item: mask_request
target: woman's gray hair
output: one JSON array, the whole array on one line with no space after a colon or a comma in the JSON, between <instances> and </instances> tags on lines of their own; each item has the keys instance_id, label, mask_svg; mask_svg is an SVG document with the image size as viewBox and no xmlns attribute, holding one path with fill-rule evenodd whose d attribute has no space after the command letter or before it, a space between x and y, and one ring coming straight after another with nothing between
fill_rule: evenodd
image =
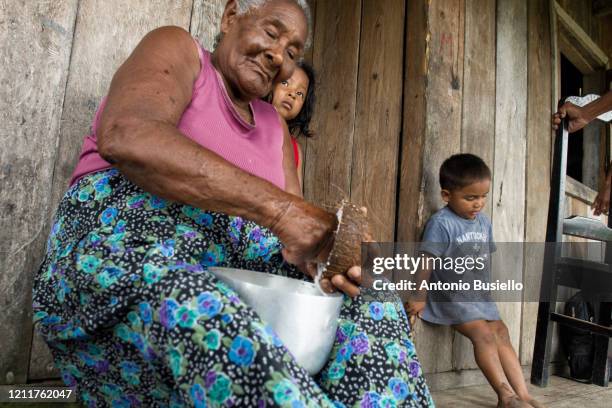
<instances>
[{"instance_id":1,"label":"woman's gray hair","mask_svg":"<svg viewBox=\"0 0 612 408\"><path fill-rule=\"evenodd\" d=\"M250 11L257 9L267 3L270 0L236 0L237 8L237 14L242 15ZM294 2L301 8L305 15L307 21L308 35L306 40L305 47L307 49L311 46L312 30L312 18L309 5L306 0L291 0ZM223 35L219 32L215 37L214 48L216 48L221 40Z\"/></svg>"}]
</instances>

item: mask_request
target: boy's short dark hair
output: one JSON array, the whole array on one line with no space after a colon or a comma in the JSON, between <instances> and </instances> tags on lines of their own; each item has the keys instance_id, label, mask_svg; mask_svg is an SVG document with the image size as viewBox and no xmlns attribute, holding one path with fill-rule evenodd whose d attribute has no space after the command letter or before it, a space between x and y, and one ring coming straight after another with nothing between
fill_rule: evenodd
<instances>
[{"instance_id":1,"label":"boy's short dark hair","mask_svg":"<svg viewBox=\"0 0 612 408\"><path fill-rule=\"evenodd\" d=\"M491 179L491 171L485 162L479 157L475 155L467 153L453 155L444 161L440 168L439 176L439 180L441 188L450 191L463 188L472 183L487 179Z\"/></svg>"}]
</instances>

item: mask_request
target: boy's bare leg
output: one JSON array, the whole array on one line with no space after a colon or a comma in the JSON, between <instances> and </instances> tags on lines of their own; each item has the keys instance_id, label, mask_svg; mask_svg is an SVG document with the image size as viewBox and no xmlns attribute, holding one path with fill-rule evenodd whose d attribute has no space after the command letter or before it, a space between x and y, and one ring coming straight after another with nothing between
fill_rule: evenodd
<instances>
[{"instance_id":1,"label":"boy's bare leg","mask_svg":"<svg viewBox=\"0 0 612 408\"><path fill-rule=\"evenodd\" d=\"M496 334L491 328L488 322L484 320L478 320L452 326L458 331L465 336L470 339L474 347L474 355L477 364L498 396L499 403L499 407L509 408L530 407L527 403L521 401L509 384L506 378L499 354L498 347L496 340Z\"/></svg>"},{"instance_id":2,"label":"boy's bare leg","mask_svg":"<svg viewBox=\"0 0 612 408\"><path fill-rule=\"evenodd\" d=\"M526 401L535 407L542 407L542 405L536 402L529 393L522 371L518 357L511 343L507 326L500 320L498 321L490 321L488 324L494 334L495 333L499 357L503 370L513 389L523 401Z\"/></svg>"}]
</instances>

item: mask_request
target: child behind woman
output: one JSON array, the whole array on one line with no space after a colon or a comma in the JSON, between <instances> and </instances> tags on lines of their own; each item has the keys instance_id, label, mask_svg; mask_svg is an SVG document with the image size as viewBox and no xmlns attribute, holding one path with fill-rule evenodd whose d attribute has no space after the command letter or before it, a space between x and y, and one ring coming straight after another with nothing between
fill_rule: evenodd
<instances>
[{"instance_id":1,"label":"child behind woman","mask_svg":"<svg viewBox=\"0 0 612 408\"><path fill-rule=\"evenodd\" d=\"M290 78L279 83L274 87L269 100L287 123L292 139L297 170L301 188L303 184L302 180L303 156L302 151L296 140L298 136L311 137L313 134L309 127L311 119L313 115L315 100L315 74L313 68L305 62L301 62L295 70L293 74Z\"/></svg>"},{"instance_id":2,"label":"child behind woman","mask_svg":"<svg viewBox=\"0 0 612 408\"><path fill-rule=\"evenodd\" d=\"M491 171L481 158L471 154L459 154L450 157L441 165L439 177L442 199L448 204L430 218L426 226L420 250L428 256L446 258L468 257L485 259L483 268L468 271L437 269L420 272L420 279L428 279L431 273L430 282L450 282L482 280L489 281L489 254L495 250L491 223L481 211L485 205L491 182ZM407 310L412 317L416 315L431 323L449 325L471 340L477 364L498 396L498 407L537 407L544 407L533 399L528 392L517 355L511 344L507 327L501 319L496 304L486 296L476 299L474 291L462 292L442 292L427 296L426 301L408 301Z\"/></svg>"}]
</instances>

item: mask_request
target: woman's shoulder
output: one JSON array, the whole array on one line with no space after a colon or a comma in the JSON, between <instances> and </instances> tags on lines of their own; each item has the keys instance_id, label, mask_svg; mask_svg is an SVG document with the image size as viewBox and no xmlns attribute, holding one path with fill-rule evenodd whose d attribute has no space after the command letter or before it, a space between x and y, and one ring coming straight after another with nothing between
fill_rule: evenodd
<instances>
[{"instance_id":1,"label":"woman's shoulder","mask_svg":"<svg viewBox=\"0 0 612 408\"><path fill-rule=\"evenodd\" d=\"M252 108L254 111L258 121L257 126L261 125L266 127L271 126L278 127L278 129L283 130L283 120L278 112L273 105L263 100L259 99L254 99L251 103Z\"/></svg>"}]
</instances>

